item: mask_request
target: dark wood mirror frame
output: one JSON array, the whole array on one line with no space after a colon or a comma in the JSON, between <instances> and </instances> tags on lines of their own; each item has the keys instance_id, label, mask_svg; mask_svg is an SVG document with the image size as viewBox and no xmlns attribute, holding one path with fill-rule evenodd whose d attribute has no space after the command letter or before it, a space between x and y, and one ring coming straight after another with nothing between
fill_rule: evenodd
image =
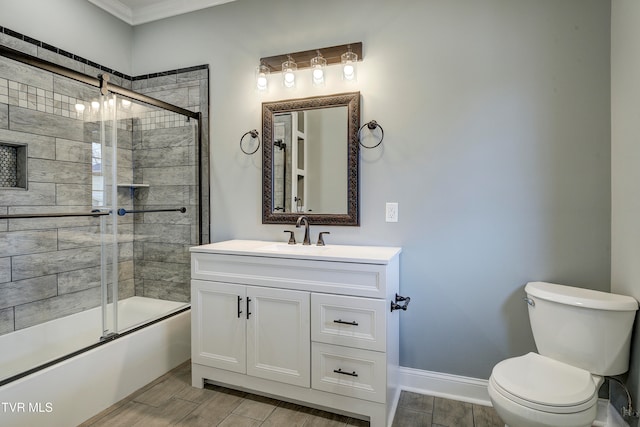
<instances>
[{"instance_id":1,"label":"dark wood mirror frame","mask_svg":"<svg viewBox=\"0 0 640 427\"><path fill-rule=\"evenodd\" d=\"M262 220L263 224L294 224L299 216L303 215L307 217L311 225L326 225L359 226L359 144L358 135L360 124L360 92L355 92L339 94L262 103L263 173L263 197ZM341 106L347 106L348 120L346 140L347 148L347 208L347 214L286 213L273 212L273 119L275 114L281 113Z\"/></svg>"}]
</instances>

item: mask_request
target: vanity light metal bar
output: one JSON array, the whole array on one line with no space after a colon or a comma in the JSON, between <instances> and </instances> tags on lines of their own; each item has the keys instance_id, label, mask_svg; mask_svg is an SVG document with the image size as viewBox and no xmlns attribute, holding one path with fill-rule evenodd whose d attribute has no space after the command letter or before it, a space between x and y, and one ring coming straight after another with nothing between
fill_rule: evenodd
<instances>
[{"instance_id":1,"label":"vanity light metal bar","mask_svg":"<svg viewBox=\"0 0 640 427\"><path fill-rule=\"evenodd\" d=\"M282 64L291 58L297 65L298 70L311 67L311 59L318 56L319 50L328 65L341 63L341 55L350 50L354 53L358 55L358 61L361 61L363 57L363 45L361 41L353 43L304 51L260 58L260 63L266 65L273 72L278 72L282 71Z\"/></svg>"},{"instance_id":2,"label":"vanity light metal bar","mask_svg":"<svg viewBox=\"0 0 640 427\"><path fill-rule=\"evenodd\" d=\"M89 217L87 216L96 217L103 216L111 214L110 212L99 212L81 213L42 213L22 214L18 214L0 215L0 219L17 219L40 218L45 218L68 217Z\"/></svg>"},{"instance_id":3,"label":"vanity light metal bar","mask_svg":"<svg viewBox=\"0 0 640 427\"><path fill-rule=\"evenodd\" d=\"M164 212L179 212L183 213L187 212L185 207L180 207L182 208L163 209L159 209L137 210L127 210L123 208L120 208L117 212L119 216L123 216L129 213L141 213Z\"/></svg>"}]
</instances>

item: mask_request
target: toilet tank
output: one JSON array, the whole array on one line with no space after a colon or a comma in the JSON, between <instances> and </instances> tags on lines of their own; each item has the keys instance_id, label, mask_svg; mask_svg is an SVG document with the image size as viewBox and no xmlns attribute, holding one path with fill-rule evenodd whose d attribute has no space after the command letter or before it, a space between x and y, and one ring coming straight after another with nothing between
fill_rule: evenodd
<instances>
[{"instance_id":1,"label":"toilet tank","mask_svg":"<svg viewBox=\"0 0 640 427\"><path fill-rule=\"evenodd\" d=\"M597 375L617 375L628 371L631 334L638 303L633 297L543 282L530 282L525 287L531 326L536 345L540 354L586 370Z\"/></svg>"}]
</instances>

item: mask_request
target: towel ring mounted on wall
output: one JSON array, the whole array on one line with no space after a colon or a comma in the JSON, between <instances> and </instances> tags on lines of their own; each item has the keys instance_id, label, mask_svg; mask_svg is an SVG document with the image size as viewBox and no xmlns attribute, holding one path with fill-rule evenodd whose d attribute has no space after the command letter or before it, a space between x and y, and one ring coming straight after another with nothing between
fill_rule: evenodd
<instances>
[{"instance_id":1,"label":"towel ring mounted on wall","mask_svg":"<svg viewBox=\"0 0 640 427\"><path fill-rule=\"evenodd\" d=\"M246 155L251 155L257 152L260 146L261 141L260 140L258 130L254 129L243 134L240 140L240 147L243 153L248 154ZM252 151L248 151L244 149L243 144L244 139L248 135L250 135L252 139L257 139L258 141L256 148Z\"/></svg>"},{"instance_id":2,"label":"towel ring mounted on wall","mask_svg":"<svg viewBox=\"0 0 640 427\"><path fill-rule=\"evenodd\" d=\"M358 134L358 140L361 146L365 148L370 149L375 148L380 145L383 140L384 136L384 129L374 120L369 121L371 122L366 123L359 129ZM380 129L380 133L379 140L375 145L369 146L362 143L362 131L366 126L370 132L373 136L375 129Z\"/></svg>"}]
</instances>

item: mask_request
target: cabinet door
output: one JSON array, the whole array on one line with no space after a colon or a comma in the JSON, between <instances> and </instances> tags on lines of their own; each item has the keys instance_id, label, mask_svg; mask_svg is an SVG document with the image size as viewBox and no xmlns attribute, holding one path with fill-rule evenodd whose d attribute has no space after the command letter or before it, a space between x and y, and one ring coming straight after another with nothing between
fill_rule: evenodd
<instances>
[{"instance_id":1,"label":"cabinet door","mask_svg":"<svg viewBox=\"0 0 640 427\"><path fill-rule=\"evenodd\" d=\"M247 322L247 374L262 378L310 388L310 296L309 292L247 286L247 295L249 302L249 318Z\"/></svg>"},{"instance_id":2,"label":"cabinet door","mask_svg":"<svg viewBox=\"0 0 640 427\"><path fill-rule=\"evenodd\" d=\"M192 293L191 297L192 305L192 362L200 364L246 374L246 286L239 285L192 280Z\"/></svg>"}]
</instances>

